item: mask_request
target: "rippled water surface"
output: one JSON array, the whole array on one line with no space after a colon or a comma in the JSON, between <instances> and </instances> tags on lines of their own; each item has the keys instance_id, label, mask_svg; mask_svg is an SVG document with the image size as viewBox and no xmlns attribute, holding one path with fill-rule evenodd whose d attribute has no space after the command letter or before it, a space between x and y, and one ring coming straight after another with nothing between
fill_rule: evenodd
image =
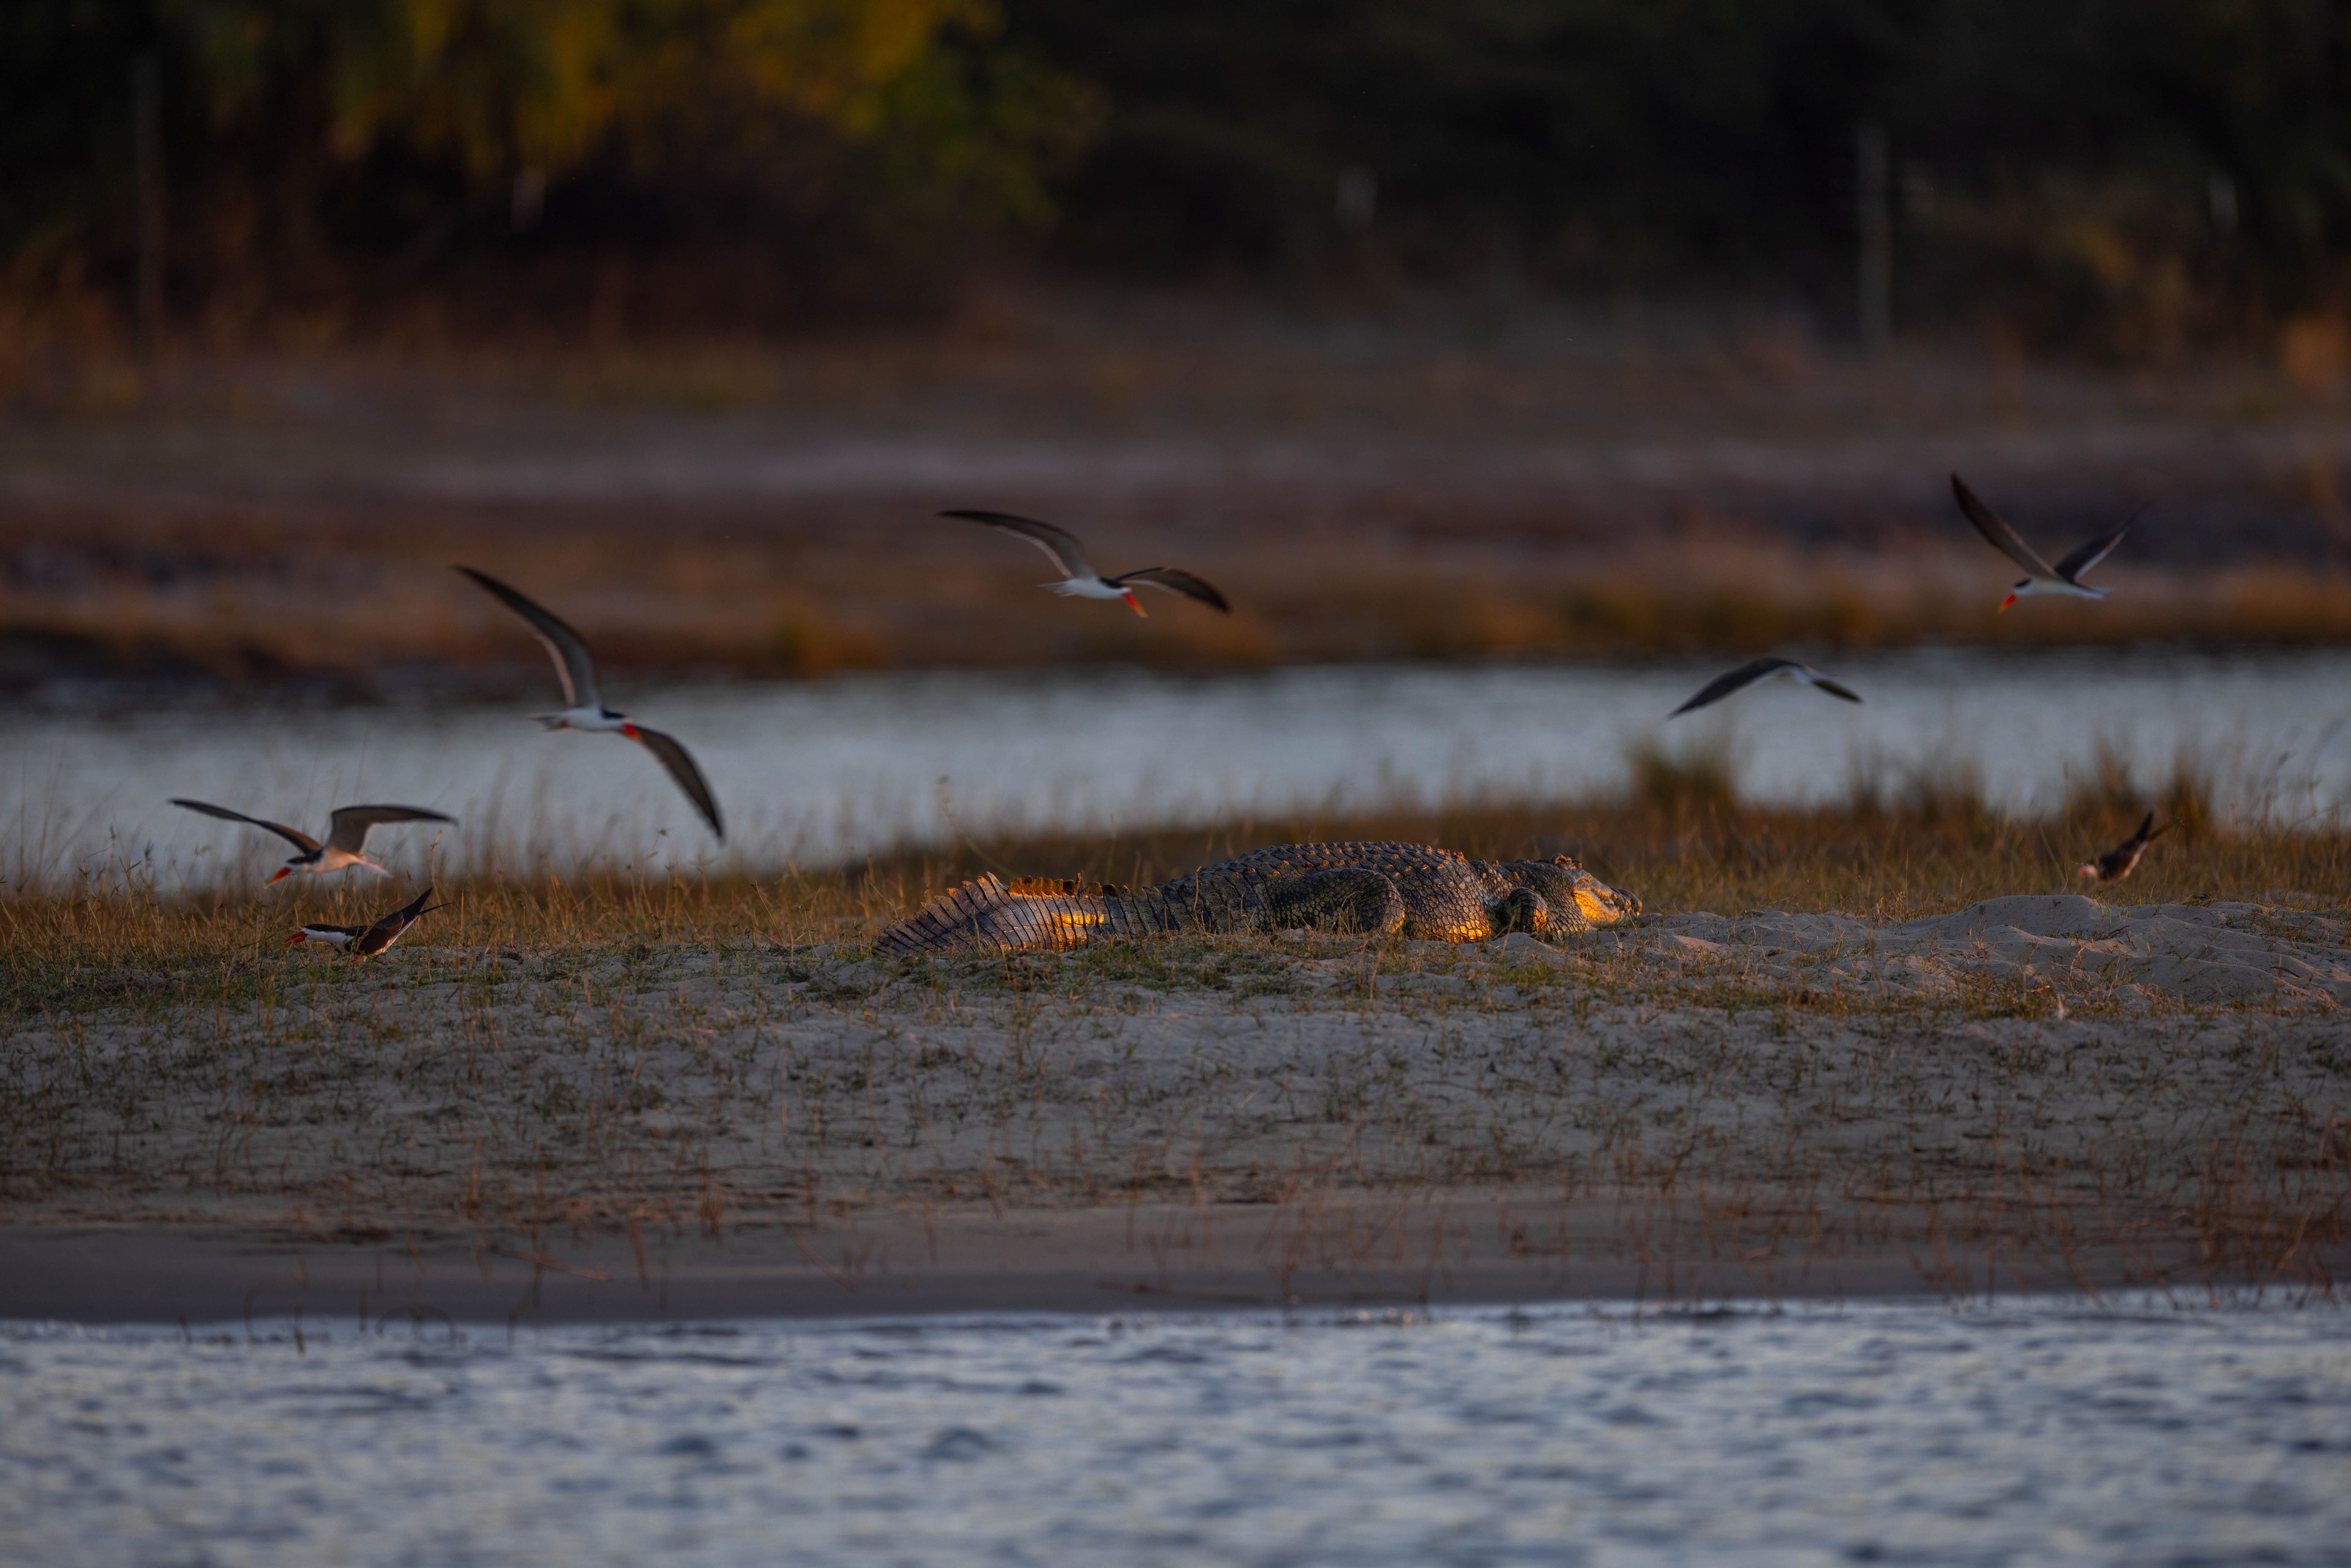
<instances>
[{"instance_id":1,"label":"rippled water surface","mask_svg":"<svg viewBox=\"0 0 2351 1568\"><path fill-rule=\"evenodd\" d=\"M1890 1303L1662 1318L1577 1310L1360 1318L1032 1319L502 1332L409 1323L220 1331L0 1329L0 1559L24 1563L742 1563L839 1562L1037 1563L2351 1563L2351 1313L2328 1306L2178 1309L2153 1301L2030 1301L1991 1308Z\"/></svg>"},{"instance_id":2,"label":"rippled water surface","mask_svg":"<svg viewBox=\"0 0 2351 1568\"><path fill-rule=\"evenodd\" d=\"M1782 801L1845 798L1858 772L1896 788L1907 775L1977 768L1994 803L2026 810L2051 805L2105 744L2154 786L2185 749L2215 773L2219 789L2289 820L2338 808L2351 790L2351 652L2234 655L2172 651L2016 655L1928 650L1842 660L1834 669L1867 698L1857 707L1778 682L1667 727L1662 717L1722 666L1719 662L1529 666L1336 666L1197 679L1111 672L1070 674L938 674L610 693L697 753L731 821L728 843L716 845L648 755L618 737L540 734L527 705L308 709L223 706L98 717L65 712L11 715L9 756L0 765L0 814L16 841L0 876L55 882L82 868L151 862L167 882L260 873L285 853L265 836L170 809L169 796L193 796L318 829L334 804L372 799L435 807L463 819L454 831L389 831L380 842L409 869L604 858L768 871L793 862L826 866L899 844L948 842L956 832L1101 831L1294 813L1482 799L1574 800L1620 788L1629 746L1727 737L1751 797Z\"/></svg>"}]
</instances>

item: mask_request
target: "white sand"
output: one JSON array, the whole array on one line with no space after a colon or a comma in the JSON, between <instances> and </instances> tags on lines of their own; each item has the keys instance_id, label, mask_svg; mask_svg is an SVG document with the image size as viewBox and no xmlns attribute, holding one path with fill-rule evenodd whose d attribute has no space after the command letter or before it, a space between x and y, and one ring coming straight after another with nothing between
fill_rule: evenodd
<instances>
[{"instance_id":1,"label":"white sand","mask_svg":"<svg viewBox=\"0 0 2351 1568\"><path fill-rule=\"evenodd\" d=\"M1604 937L1676 967L1837 991L1884 988L1900 993L1948 994L1985 979L2044 987L2061 1002L2085 999L2137 1006L2241 1004L2287 1009L2351 1003L2351 958L2343 919L2289 906L2237 903L2116 906L2074 894L2011 896L1981 902L1957 913L1879 928L1842 915L1764 912L1735 918L1703 914L1661 916L1625 935Z\"/></svg>"}]
</instances>

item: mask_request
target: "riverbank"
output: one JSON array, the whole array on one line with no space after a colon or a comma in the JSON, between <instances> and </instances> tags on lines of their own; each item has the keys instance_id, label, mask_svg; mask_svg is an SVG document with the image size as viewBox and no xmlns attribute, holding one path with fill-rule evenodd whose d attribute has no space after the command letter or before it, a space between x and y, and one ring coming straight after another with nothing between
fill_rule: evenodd
<instances>
[{"instance_id":1,"label":"riverbank","mask_svg":"<svg viewBox=\"0 0 2351 1568\"><path fill-rule=\"evenodd\" d=\"M1070 955L883 963L851 947L754 939L400 948L377 966L294 960L209 986L140 973L16 1010L5 1044L0 1314L154 1319L219 1314L233 1292L272 1312L408 1309L469 1316L926 1311L1311 1301L1803 1294L2255 1283L2330 1288L2344 1270L2351 1186L2351 1071L2339 1024L2351 988L2343 914L2281 903L2108 906L2046 894L1887 924L1833 915L1668 915L1551 947L1522 936L1466 948L1311 938L1112 946Z\"/></svg>"}]
</instances>

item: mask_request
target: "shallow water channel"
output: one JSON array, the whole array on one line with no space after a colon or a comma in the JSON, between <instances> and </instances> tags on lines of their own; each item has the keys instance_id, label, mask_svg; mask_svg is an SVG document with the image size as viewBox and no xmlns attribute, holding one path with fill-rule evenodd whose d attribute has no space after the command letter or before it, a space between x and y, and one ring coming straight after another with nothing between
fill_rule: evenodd
<instances>
[{"instance_id":1,"label":"shallow water channel","mask_svg":"<svg viewBox=\"0 0 2351 1568\"><path fill-rule=\"evenodd\" d=\"M505 1332L403 1321L160 1330L0 1326L0 1558L17 1563L2159 1563L2351 1562L2351 1315L2338 1306L2027 1298L1989 1306L1887 1302L1675 1315L1581 1309L1411 1314L810 1322Z\"/></svg>"},{"instance_id":2,"label":"shallow water channel","mask_svg":"<svg viewBox=\"0 0 2351 1568\"><path fill-rule=\"evenodd\" d=\"M16 712L0 776L0 816L12 836L0 874L22 885L144 863L168 885L261 873L284 854L267 837L171 809L167 798L190 795L318 830L335 803L384 800L438 808L462 819L457 830L391 830L378 842L412 870L604 861L759 871L833 864L900 845L1045 829L1092 833L1331 810L1483 800L1573 800L1622 788L1632 747L1728 745L1751 798L1782 801L1847 798L1860 778L1887 789L1976 773L1994 803L2021 811L2052 804L2106 746L2152 786L2186 753L2211 773L2223 794L2289 821L2338 809L2351 793L2351 651L2240 654L2161 650L2024 654L1925 650L1837 660L1833 669L1866 698L1858 707L1778 681L1669 725L1663 716L1722 667L1723 661L1531 665L1354 665L1192 678L1116 671L1053 674L946 673L611 691L607 697L681 738L699 758L728 816L728 841L716 843L647 754L615 737L540 734L527 704L331 707L229 704L97 716L57 710Z\"/></svg>"}]
</instances>

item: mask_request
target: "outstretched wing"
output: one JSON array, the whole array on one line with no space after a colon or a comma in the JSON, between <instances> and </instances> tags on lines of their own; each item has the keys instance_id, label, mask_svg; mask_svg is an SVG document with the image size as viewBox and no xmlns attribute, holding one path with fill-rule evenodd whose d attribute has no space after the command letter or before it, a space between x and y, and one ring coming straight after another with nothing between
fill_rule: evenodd
<instances>
[{"instance_id":1,"label":"outstretched wing","mask_svg":"<svg viewBox=\"0 0 2351 1568\"><path fill-rule=\"evenodd\" d=\"M1669 718L1706 706L1739 691L1766 676L1796 664L1795 661L1776 657L1765 657L1752 661L1716 678L1669 715Z\"/></svg>"},{"instance_id":2,"label":"outstretched wing","mask_svg":"<svg viewBox=\"0 0 2351 1568\"><path fill-rule=\"evenodd\" d=\"M1856 694L1834 680L1809 670L1806 666L1804 673L1805 683L1830 695L1859 705L1863 699Z\"/></svg>"},{"instance_id":3,"label":"outstretched wing","mask_svg":"<svg viewBox=\"0 0 2351 1568\"><path fill-rule=\"evenodd\" d=\"M1011 514L986 510L957 509L942 512L941 516L969 520L1025 538L1041 549L1066 579L1092 578L1098 575L1089 562L1083 547L1075 536L1053 525Z\"/></svg>"},{"instance_id":4,"label":"outstretched wing","mask_svg":"<svg viewBox=\"0 0 2351 1568\"><path fill-rule=\"evenodd\" d=\"M2081 576L2093 568L2116 548L2145 508L2135 512L2116 528L2082 545L2056 564L2056 574L2069 581L2077 581Z\"/></svg>"},{"instance_id":5,"label":"outstretched wing","mask_svg":"<svg viewBox=\"0 0 2351 1568\"><path fill-rule=\"evenodd\" d=\"M667 735L632 723L624 732L655 756L723 841L725 833L719 810L708 785L694 758L678 741Z\"/></svg>"},{"instance_id":6,"label":"outstretched wing","mask_svg":"<svg viewBox=\"0 0 2351 1568\"><path fill-rule=\"evenodd\" d=\"M356 855L362 852L371 828L376 824L422 821L450 823L455 819L430 810L397 805L354 805L337 809L332 813L329 847Z\"/></svg>"},{"instance_id":7,"label":"outstretched wing","mask_svg":"<svg viewBox=\"0 0 2351 1568\"><path fill-rule=\"evenodd\" d=\"M1230 605L1223 594L1206 580L1180 569L1156 567L1136 570L1106 580L1116 585L1142 583L1193 599L1226 614L1230 614Z\"/></svg>"},{"instance_id":8,"label":"outstretched wing","mask_svg":"<svg viewBox=\"0 0 2351 1568\"><path fill-rule=\"evenodd\" d=\"M412 923L432 908L442 907L436 904L428 906L427 901L433 897L434 889L430 884L407 904L387 915L384 919L397 919L406 923Z\"/></svg>"},{"instance_id":9,"label":"outstretched wing","mask_svg":"<svg viewBox=\"0 0 2351 1568\"><path fill-rule=\"evenodd\" d=\"M424 914L444 906L425 903L433 896L434 889L430 885L406 905L380 918L356 934L351 949L352 956L372 956L385 950Z\"/></svg>"},{"instance_id":10,"label":"outstretched wing","mask_svg":"<svg viewBox=\"0 0 2351 1568\"><path fill-rule=\"evenodd\" d=\"M453 569L468 577L526 621L553 658L568 707L601 707L592 659L583 638L565 622L502 581L475 570L460 565Z\"/></svg>"},{"instance_id":11,"label":"outstretched wing","mask_svg":"<svg viewBox=\"0 0 2351 1568\"><path fill-rule=\"evenodd\" d=\"M1955 498L1963 512L1985 539L2004 553L2033 577L2047 579L2059 575L2022 540L2013 528L1991 510L1955 473L1950 477Z\"/></svg>"},{"instance_id":12,"label":"outstretched wing","mask_svg":"<svg viewBox=\"0 0 2351 1568\"><path fill-rule=\"evenodd\" d=\"M174 798L169 803L219 819L256 826L280 835L306 852L318 851L320 847L319 842L306 834L287 825L248 816L214 805L192 800Z\"/></svg>"}]
</instances>

